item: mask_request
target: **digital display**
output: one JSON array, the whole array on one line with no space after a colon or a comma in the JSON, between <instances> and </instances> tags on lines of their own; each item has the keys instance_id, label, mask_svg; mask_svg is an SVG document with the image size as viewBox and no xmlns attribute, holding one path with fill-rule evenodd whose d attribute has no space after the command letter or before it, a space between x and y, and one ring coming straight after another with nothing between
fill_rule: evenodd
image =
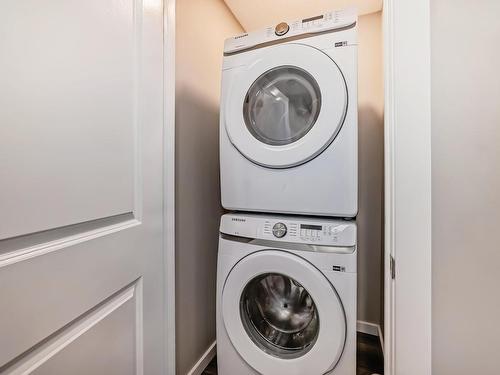
<instances>
[{"instance_id":1,"label":"digital display","mask_svg":"<svg viewBox=\"0 0 500 375\"><path fill-rule=\"evenodd\" d=\"M318 16L317 16L305 19L302 20L302 23L306 23L312 21L323 19L324 16L322 15Z\"/></svg>"},{"instance_id":2,"label":"digital display","mask_svg":"<svg viewBox=\"0 0 500 375\"><path fill-rule=\"evenodd\" d=\"M300 227L302 229L318 230L320 231L322 230L322 226L320 225L315 225L301 224Z\"/></svg>"}]
</instances>

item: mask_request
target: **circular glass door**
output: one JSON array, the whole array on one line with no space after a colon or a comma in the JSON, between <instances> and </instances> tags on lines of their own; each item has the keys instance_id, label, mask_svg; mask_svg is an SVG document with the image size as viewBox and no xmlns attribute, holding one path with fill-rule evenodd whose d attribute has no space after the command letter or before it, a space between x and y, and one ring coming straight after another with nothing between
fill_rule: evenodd
<instances>
[{"instance_id":1,"label":"circular glass door","mask_svg":"<svg viewBox=\"0 0 500 375\"><path fill-rule=\"evenodd\" d=\"M303 137L314 126L321 109L321 93L317 82L311 75L302 69L291 66L280 66L272 69L261 75L250 87L244 101L243 114L246 127L255 138L264 143L271 145L284 145L292 143Z\"/></svg>"},{"instance_id":2,"label":"circular glass door","mask_svg":"<svg viewBox=\"0 0 500 375\"><path fill-rule=\"evenodd\" d=\"M319 330L319 315L315 304L311 296L301 284L292 278L279 273L268 273L256 277L249 282L242 293L240 304L240 313L243 324L247 333L257 345L270 354L282 358L296 358L306 354L314 344L318 336Z\"/></svg>"},{"instance_id":3,"label":"circular glass door","mask_svg":"<svg viewBox=\"0 0 500 375\"><path fill-rule=\"evenodd\" d=\"M348 102L346 81L337 64L327 54L313 47L291 43L265 48L252 57L251 63L223 71L225 88L221 109L224 114L225 129L229 139L242 155L256 164L270 168L288 168L302 164L314 158L332 143L341 129L346 115Z\"/></svg>"},{"instance_id":4,"label":"circular glass door","mask_svg":"<svg viewBox=\"0 0 500 375\"><path fill-rule=\"evenodd\" d=\"M279 250L262 250L251 254L240 260L231 270L224 283L221 300L221 308L222 320L228 336L234 348L246 362L258 372L264 374L290 373L299 374L323 374L334 368L343 353L346 336L346 318L342 304L335 289L323 273L306 260L292 253Z\"/></svg>"}]
</instances>

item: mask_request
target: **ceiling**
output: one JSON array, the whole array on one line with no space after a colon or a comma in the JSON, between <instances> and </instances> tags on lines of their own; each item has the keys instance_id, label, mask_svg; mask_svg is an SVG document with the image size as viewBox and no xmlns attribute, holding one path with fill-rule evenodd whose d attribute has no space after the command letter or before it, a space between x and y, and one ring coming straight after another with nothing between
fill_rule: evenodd
<instances>
[{"instance_id":1,"label":"ceiling","mask_svg":"<svg viewBox=\"0 0 500 375\"><path fill-rule=\"evenodd\" d=\"M319 15L331 10L353 7L357 8L359 15L371 13L378 11L382 9L382 0L224 0L227 5L237 19L246 31L250 31L259 29L274 25L282 21L289 21Z\"/></svg>"}]
</instances>

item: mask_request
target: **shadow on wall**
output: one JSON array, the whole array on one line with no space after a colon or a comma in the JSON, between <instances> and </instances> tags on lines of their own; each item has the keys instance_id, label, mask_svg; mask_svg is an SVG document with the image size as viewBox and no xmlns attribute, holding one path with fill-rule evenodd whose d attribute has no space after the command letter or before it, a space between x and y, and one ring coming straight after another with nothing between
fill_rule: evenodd
<instances>
[{"instance_id":1,"label":"shadow on wall","mask_svg":"<svg viewBox=\"0 0 500 375\"><path fill-rule=\"evenodd\" d=\"M182 357L177 358L177 374L187 373L193 365L189 358L198 358L212 343L199 338L215 338L215 310L216 270L219 220L223 211L220 204L219 165L219 109L185 86L178 88L176 96L176 269L184 271L176 274L177 353L182 353ZM384 151L383 118L371 106L361 106L358 111L359 121L359 212L357 220L359 228L358 243L358 319L379 324L383 321L383 289L381 282L383 275L383 163ZM205 320L197 319L201 311L205 315Z\"/></svg>"},{"instance_id":2,"label":"shadow on wall","mask_svg":"<svg viewBox=\"0 0 500 375\"><path fill-rule=\"evenodd\" d=\"M176 287L177 353L182 353L182 358L177 358L177 373L186 374L194 364L190 362L192 358L198 358L212 343L215 337L216 270L219 222L222 211L220 204L219 163L219 141L218 137L219 115L219 108L201 97L187 87L177 88L176 99L176 270L183 270L176 275ZM204 320L199 320L200 312L205 316ZM212 338L206 343L202 338Z\"/></svg>"},{"instance_id":3,"label":"shadow on wall","mask_svg":"<svg viewBox=\"0 0 500 375\"><path fill-rule=\"evenodd\" d=\"M359 212L357 217L358 227L358 320L379 324L383 324L383 268L384 262L383 249L384 165L384 123L383 116L370 106L360 106L358 110L359 142Z\"/></svg>"}]
</instances>

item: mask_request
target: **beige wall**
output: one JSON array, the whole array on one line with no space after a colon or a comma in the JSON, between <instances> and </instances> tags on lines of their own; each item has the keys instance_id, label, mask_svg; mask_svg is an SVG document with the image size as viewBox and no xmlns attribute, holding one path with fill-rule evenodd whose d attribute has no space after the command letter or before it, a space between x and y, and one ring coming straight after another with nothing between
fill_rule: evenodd
<instances>
[{"instance_id":1,"label":"beige wall","mask_svg":"<svg viewBox=\"0 0 500 375\"><path fill-rule=\"evenodd\" d=\"M218 150L218 128L220 77L223 41L227 37L240 33L242 29L221 0L183 0L177 2L176 19L176 185L176 314L177 374L186 374L215 340L215 293L218 225L221 211L220 200Z\"/></svg>"},{"instance_id":2,"label":"beige wall","mask_svg":"<svg viewBox=\"0 0 500 375\"><path fill-rule=\"evenodd\" d=\"M177 374L186 374L215 339L215 288L218 223L221 210L219 202L218 141L218 122L221 60L223 39L244 31L221 0L184 0L177 3L176 96L176 160L177 276L176 296L177 324ZM381 324L382 292L381 288L382 240L383 154L383 109L381 16L380 12L359 18L359 74L360 210L358 219L359 225L359 296L358 319Z\"/></svg>"},{"instance_id":3,"label":"beige wall","mask_svg":"<svg viewBox=\"0 0 500 375\"><path fill-rule=\"evenodd\" d=\"M500 220L500 52L498 47L500 38L500 2L496 0L466 1L446 0L433 0L431 4L432 84L432 227L433 233L432 284L433 368L433 375L468 375L472 374L491 375L499 374L497 342L500 336L500 247L498 239Z\"/></svg>"},{"instance_id":4,"label":"beige wall","mask_svg":"<svg viewBox=\"0 0 500 375\"><path fill-rule=\"evenodd\" d=\"M358 320L379 324L383 324L383 237L383 186L384 182L383 173L384 153L383 90L382 33L381 12L359 17L358 81L359 149L359 210L358 219Z\"/></svg>"}]
</instances>

